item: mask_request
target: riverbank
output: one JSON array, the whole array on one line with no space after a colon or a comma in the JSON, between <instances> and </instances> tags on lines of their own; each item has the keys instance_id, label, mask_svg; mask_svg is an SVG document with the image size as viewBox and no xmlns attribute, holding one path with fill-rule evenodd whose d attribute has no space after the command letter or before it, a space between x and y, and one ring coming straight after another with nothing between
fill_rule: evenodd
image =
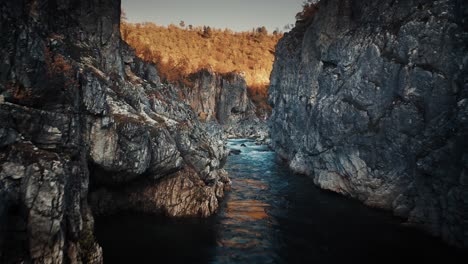
<instances>
[{"instance_id":1,"label":"riverbank","mask_svg":"<svg viewBox=\"0 0 468 264\"><path fill-rule=\"evenodd\" d=\"M112 263L121 260L145 263L153 261L170 261L174 263L336 263L350 262L367 263L399 261L412 259L420 261L456 259L467 258L458 250L447 246L439 240L414 229L401 225L402 221L385 211L368 208L357 201L317 188L312 179L293 174L285 164L277 163L276 154L263 145L257 145L254 140L246 139L229 140L228 148L241 150L241 154L229 156L225 167L231 176L232 188L221 204L219 213L207 219L180 219L176 220L139 214L127 214L97 219L97 237L104 250L104 257Z\"/></svg>"}]
</instances>

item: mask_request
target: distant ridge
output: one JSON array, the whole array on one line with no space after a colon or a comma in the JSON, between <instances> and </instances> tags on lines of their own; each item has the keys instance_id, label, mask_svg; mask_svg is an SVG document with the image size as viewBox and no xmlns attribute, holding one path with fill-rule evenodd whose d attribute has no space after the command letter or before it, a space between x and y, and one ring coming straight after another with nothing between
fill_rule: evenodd
<instances>
[{"instance_id":1,"label":"distant ridge","mask_svg":"<svg viewBox=\"0 0 468 264\"><path fill-rule=\"evenodd\" d=\"M278 41L282 36L281 32L268 33L265 27L260 27L249 32L234 32L228 29L221 30L208 27L194 27L181 22L180 26L172 25L166 27L157 25L153 23L133 23L121 22L121 30L123 39L136 50L137 55L141 58L155 63L163 79L169 82L184 82L189 75L198 71L203 68L208 68L220 73L237 72L242 74L246 81L251 93L265 96L274 59L275 47Z\"/></svg>"}]
</instances>

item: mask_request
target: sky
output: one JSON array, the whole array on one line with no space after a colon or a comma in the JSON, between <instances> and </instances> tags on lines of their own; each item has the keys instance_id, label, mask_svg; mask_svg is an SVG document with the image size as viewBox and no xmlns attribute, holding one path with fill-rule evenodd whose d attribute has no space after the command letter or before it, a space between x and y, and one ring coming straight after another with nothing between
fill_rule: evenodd
<instances>
[{"instance_id":1,"label":"sky","mask_svg":"<svg viewBox=\"0 0 468 264\"><path fill-rule=\"evenodd\" d=\"M264 25L270 33L277 28L283 32L285 24L295 24L295 14L302 10L302 4L305 0L122 0L122 8L125 12L129 22L137 23L140 22L153 22L156 24L166 26L172 23L178 25L180 21L184 21L186 25L201 26L208 26L222 29L227 28L237 31L247 31Z\"/></svg>"}]
</instances>

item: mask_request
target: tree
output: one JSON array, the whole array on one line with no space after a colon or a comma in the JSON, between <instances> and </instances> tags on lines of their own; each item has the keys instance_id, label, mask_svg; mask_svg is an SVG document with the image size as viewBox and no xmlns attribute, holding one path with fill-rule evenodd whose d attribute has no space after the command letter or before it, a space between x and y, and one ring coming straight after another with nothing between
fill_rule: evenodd
<instances>
[{"instance_id":1,"label":"tree","mask_svg":"<svg viewBox=\"0 0 468 264\"><path fill-rule=\"evenodd\" d=\"M184 28L185 27L185 23L183 20L181 22L180 20L180 24L179 22L180 27Z\"/></svg>"},{"instance_id":2,"label":"tree","mask_svg":"<svg viewBox=\"0 0 468 264\"><path fill-rule=\"evenodd\" d=\"M143 59L143 60L147 61L151 61L153 57L153 55L151 49L148 47L143 47L142 49L141 56Z\"/></svg>"},{"instance_id":3,"label":"tree","mask_svg":"<svg viewBox=\"0 0 468 264\"><path fill-rule=\"evenodd\" d=\"M268 35L268 32L265 26L261 26L263 27L258 27L257 29L257 33L261 35Z\"/></svg>"},{"instance_id":4,"label":"tree","mask_svg":"<svg viewBox=\"0 0 468 264\"><path fill-rule=\"evenodd\" d=\"M276 36L280 34L280 31L278 27L277 26L273 32L273 35Z\"/></svg>"},{"instance_id":5,"label":"tree","mask_svg":"<svg viewBox=\"0 0 468 264\"><path fill-rule=\"evenodd\" d=\"M206 38L210 38L212 35L212 31L210 27L208 26L204 26L203 29L202 37Z\"/></svg>"},{"instance_id":6,"label":"tree","mask_svg":"<svg viewBox=\"0 0 468 264\"><path fill-rule=\"evenodd\" d=\"M127 22L127 18L128 19L125 11L121 8L120 19L121 22Z\"/></svg>"},{"instance_id":7,"label":"tree","mask_svg":"<svg viewBox=\"0 0 468 264\"><path fill-rule=\"evenodd\" d=\"M274 59L275 46L282 35L278 30L277 35L269 34L265 27L254 28L253 31L243 32L234 32L228 29L221 30L206 26L194 27L190 31L190 25L184 28L172 24L165 27L149 23L134 24L130 23L121 23L122 36L126 42L134 48L140 58L151 61L155 64L162 79L176 83L183 83L187 80L189 75L198 71L202 68L210 68L219 73L238 72L243 72L249 88L258 85L254 93L266 100L266 94L267 86ZM261 35L262 31L265 35Z\"/></svg>"},{"instance_id":8,"label":"tree","mask_svg":"<svg viewBox=\"0 0 468 264\"><path fill-rule=\"evenodd\" d=\"M125 40L129 38L130 30L130 25L126 22L126 18L125 14L122 9L121 16L121 30L122 38Z\"/></svg>"},{"instance_id":9,"label":"tree","mask_svg":"<svg viewBox=\"0 0 468 264\"><path fill-rule=\"evenodd\" d=\"M303 10L300 12L296 14L296 20L300 22L305 21L306 21L312 18L318 10L318 2L320 1L314 0L308 0L303 3Z\"/></svg>"}]
</instances>

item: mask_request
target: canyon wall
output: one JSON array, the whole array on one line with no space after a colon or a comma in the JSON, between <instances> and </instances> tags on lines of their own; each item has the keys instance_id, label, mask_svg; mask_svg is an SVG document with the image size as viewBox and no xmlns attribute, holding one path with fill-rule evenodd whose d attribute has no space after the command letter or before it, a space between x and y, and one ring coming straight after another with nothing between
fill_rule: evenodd
<instances>
[{"instance_id":1,"label":"canyon wall","mask_svg":"<svg viewBox=\"0 0 468 264\"><path fill-rule=\"evenodd\" d=\"M133 52L119 37L120 1L108 0L42 0L8 0L0 2L0 29L1 35L0 49L0 262L5 263L102 263L102 251L93 238L93 214L106 214L128 209L174 216L207 216L217 211L218 203L230 181L223 168L228 152L220 138L206 133L190 106L179 98L180 91L169 85L161 85L156 68L136 58Z\"/></svg>"},{"instance_id":2,"label":"canyon wall","mask_svg":"<svg viewBox=\"0 0 468 264\"><path fill-rule=\"evenodd\" d=\"M225 134L229 137L251 137L264 138L268 136L266 122L257 116L257 108L248 96L247 85L245 80L240 74L234 73L216 73L208 69L203 69L198 72L190 75L187 80L191 83L183 89L185 99L203 122L215 122L220 124Z\"/></svg>"},{"instance_id":3,"label":"canyon wall","mask_svg":"<svg viewBox=\"0 0 468 264\"><path fill-rule=\"evenodd\" d=\"M452 244L468 247L468 48L468 10L466 1L456 0L429 1L423 0L394 1L348 0L321 0L316 14L300 22L278 43L268 98L274 109L269 123L273 146L296 172L311 176L319 187L337 192L360 200L370 206L387 209Z\"/></svg>"}]
</instances>

